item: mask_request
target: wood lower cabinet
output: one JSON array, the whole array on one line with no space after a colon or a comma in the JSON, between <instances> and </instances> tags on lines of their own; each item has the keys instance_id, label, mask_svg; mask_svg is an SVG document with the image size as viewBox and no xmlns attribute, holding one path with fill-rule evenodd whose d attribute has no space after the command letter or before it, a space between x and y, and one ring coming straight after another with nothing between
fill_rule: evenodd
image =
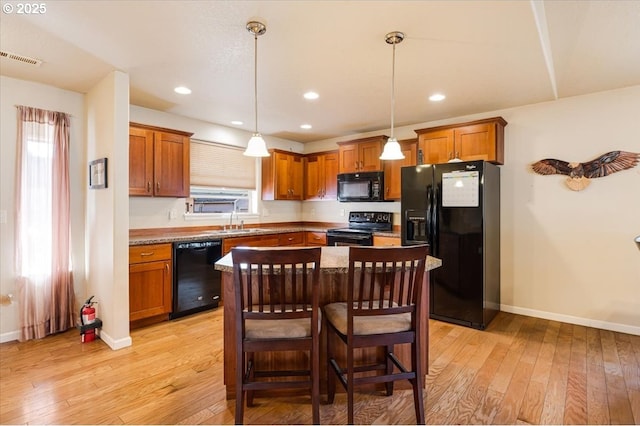
<instances>
[{"instance_id":1,"label":"wood lower cabinet","mask_svg":"<svg viewBox=\"0 0 640 426\"><path fill-rule=\"evenodd\" d=\"M226 255L233 248L238 246L253 247L274 247L279 245L279 238L278 234L271 234L267 235L248 236L240 237L223 238L223 255Z\"/></svg>"},{"instance_id":2,"label":"wood lower cabinet","mask_svg":"<svg viewBox=\"0 0 640 426\"><path fill-rule=\"evenodd\" d=\"M326 232L306 231L305 234L305 246L326 246L327 244Z\"/></svg>"},{"instance_id":3,"label":"wood lower cabinet","mask_svg":"<svg viewBox=\"0 0 640 426\"><path fill-rule=\"evenodd\" d=\"M337 199L337 183L338 165L339 155L337 150L330 152L326 152L310 154L306 155L304 159L304 175L305 179L304 196L304 200L333 200Z\"/></svg>"},{"instance_id":4,"label":"wood lower cabinet","mask_svg":"<svg viewBox=\"0 0 640 426\"><path fill-rule=\"evenodd\" d=\"M303 200L303 155L272 149L270 157L264 157L262 160L262 200Z\"/></svg>"},{"instance_id":5,"label":"wood lower cabinet","mask_svg":"<svg viewBox=\"0 0 640 426\"><path fill-rule=\"evenodd\" d=\"M401 238L399 237L382 236L374 235L373 238L373 245L376 246L401 246Z\"/></svg>"},{"instance_id":6,"label":"wood lower cabinet","mask_svg":"<svg viewBox=\"0 0 640 426\"><path fill-rule=\"evenodd\" d=\"M172 245L168 243L136 246L131 246L129 250L129 318L131 322L152 318L155 318L159 321L168 319L168 315L172 309Z\"/></svg>"},{"instance_id":7,"label":"wood lower cabinet","mask_svg":"<svg viewBox=\"0 0 640 426\"><path fill-rule=\"evenodd\" d=\"M365 172L368 171L378 171L382 170L382 164L379 158L382 152L383 146L388 138L387 136L376 136L345 142L339 142L339 173Z\"/></svg>"},{"instance_id":8,"label":"wood lower cabinet","mask_svg":"<svg viewBox=\"0 0 640 426\"><path fill-rule=\"evenodd\" d=\"M190 138L192 133L183 132L135 123L130 123L129 136L129 196L138 196L188 197L190 190Z\"/></svg>"},{"instance_id":9,"label":"wood lower cabinet","mask_svg":"<svg viewBox=\"0 0 640 426\"><path fill-rule=\"evenodd\" d=\"M418 148L423 154L423 162L427 164L434 164L445 163L454 158L458 158L464 161L484 160L497 164L504 164L504 128L508 123L501 117L497 117L465 123L415 130L418 135Z\"/></svg>"},{"instance_id":10,"label":"wood lower cabinet","mask_svg":"<svg viewBox=\"0 0 640 426\"><path fill-rule=\"evenodd\" d=\"M304 246L305 241L304 236L304 232L290 232L288 233L278 234L278 246Z\"/></svg>"},{"instance_id":11,"label":"wood lower cabinet","mask_svg":"<svg viewBox=\"0 0 640 426\"><path fill-rule=\"evenodd\" d=\"M417 139L400 140L399 143L405 158L401 160L390 160L384 161L384 185L385 183L384 196L385 200L400 200L401 196L401 168L407 166L417 165Z\"/></svg>"},{"instance_id":12,"label":"wood lower cabinet","mask_svg":"<svg viewBox=\"0 0 640 426\"><path fill-rule=\"evenodd\" d=\"M304 246L305 239L304 232L287 232L287 233L260 235L224 238L223 243L223 255L226 255L232 248L240 246L249 247L266 247L289 246Z\"/></svg>"}]
</instances>

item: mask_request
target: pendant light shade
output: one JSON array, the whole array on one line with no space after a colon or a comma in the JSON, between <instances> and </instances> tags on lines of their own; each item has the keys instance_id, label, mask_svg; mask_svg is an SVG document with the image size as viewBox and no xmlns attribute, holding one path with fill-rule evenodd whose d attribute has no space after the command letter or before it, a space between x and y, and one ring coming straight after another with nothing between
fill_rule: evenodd
<instances>
[{"instance_id":1,"label":"pendant light shade","mask_svg":"<svg viewBox=\"0 0 640 426\"><path fill-rule=\"evenodd\" d=\"M248 143L247 147L243 154L246 156L259 157L267 157L270 155L266 148L265 142L260 133L254 133L250 139Z\"/></svg>"},{"instance_id":2,"label":"pendant light shade","mask_svg":"<svg viewBox=\"0 0 640 426\"><path fill-rule=\"evenodd\" d=\"M385 144L381 155L379 158L382 160L397 160L404 159L405 157L401 150L401 146L395 138L389 138Z\"/></svg>"},{"instance_id":3,"label":"pendant light shade","mask_svg":"<svg viewBox=\"0 0 640 426\"><path fill-rule=\"evenodd\" d=\"M249 21L246 27L248 31L254 35L254 85L255 126L255 131L249 141L246 149L243 154L246 156L259 157L267 157L270 155L267 150L265 142L258 130L258 112L257 89L257 37L265 33L266 31L266 27L263 23L256 21Z\"/></svg>"},{"instance_id":4,"label":"pendant light shade","mask_svg":"<svg viewBox=\"0 0 640 426\"><path fill-rule=\"evenodd\" d=\"M385 144L382 155L378 158L382 160L400 160L406 158L402 152L400 145L394 135L394 118L395 96L395 45L401 42L404 38L404 33L396 31L386 34L385 41L393 46L392 67L391 101L391 135Z\"/></svg>"}]
</instances>

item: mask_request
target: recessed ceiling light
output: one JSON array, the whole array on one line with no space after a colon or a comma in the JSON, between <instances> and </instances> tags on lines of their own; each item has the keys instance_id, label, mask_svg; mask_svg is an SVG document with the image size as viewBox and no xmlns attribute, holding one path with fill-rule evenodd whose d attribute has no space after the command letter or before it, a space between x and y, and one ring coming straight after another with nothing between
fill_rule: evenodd
<instances>
[{"instance_id":1,"label":"recessed ceiling light","mask_svg":"<svg viewBox=\"0 0 640 426\"><path fill-rule=\"evenodd\" d=\"M242 125L243 123L243 122L238 120L235 120L231 121L231 124L236 125Z\"/></svg>"},{"instance_id":2,"label":"recessed ceiling light","mask_svg":"<svg viewBox=\"0 0 640 426\"><path fill-rule=\"evenodd\" d=\"M179 94L188 95L186 94L190 94L193 92L188 88L183 86L179 86L174 89L175 92Z\"/></svg>"},{"instance_id":3,"label":"recessed ceiling light","mask_svg":"<svg viewBox=\"0 0 640 426\"><path fill-rule=\"evenodd\" d=\"M432 95L429 98L430 101L434 101L435 102L444 100L446 97L446 96L442 94L437 93Z\"/></svg>"},{"instance_id":4,"label":"recessed ceiling light","mask_svg":"<svg viewBox=\"0 0 640 426\"><path fill-rule=\"evenodd\" d=\"M311 91L307 92L303 95L305 99L312 100L318 99L319 98L319 94L315 92Z\"/></svg>"},{"instance_id":5,"label":"recessed ceiling light","mask_svg":"<svg viewBox=\"0 0 640 426\"><path fill-rule=\"evenodd\" d=\"M312 128L312 125L308 124L304 124L300 125L300 128L303 129L307 130Z\"/></svg>"}]
</instances>

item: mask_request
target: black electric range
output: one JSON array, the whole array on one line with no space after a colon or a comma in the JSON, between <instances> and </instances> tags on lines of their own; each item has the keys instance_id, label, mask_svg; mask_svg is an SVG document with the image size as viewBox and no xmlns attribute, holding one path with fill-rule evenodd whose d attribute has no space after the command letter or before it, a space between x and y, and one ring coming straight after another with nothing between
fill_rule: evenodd
<instances>
[{"instance_id":1,"label":"black electric range","mask_svg":"<svg viewBox=\"0 0 640 426\"><path fill-rule=\"evenodd\" d=\"M355 245L368 246L373 246L373 232L388 232L392 230L393 218L393 213L387 212L368 212L349 212L349 223L347 228L328 229L327 234L327 246L353 246Z\"/></svg>"}]
</instances>

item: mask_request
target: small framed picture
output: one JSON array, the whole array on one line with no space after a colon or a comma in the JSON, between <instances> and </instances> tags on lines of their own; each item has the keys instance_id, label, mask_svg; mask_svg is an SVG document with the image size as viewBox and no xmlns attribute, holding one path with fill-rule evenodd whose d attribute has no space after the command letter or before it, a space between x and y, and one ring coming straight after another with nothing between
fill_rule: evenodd
<instances>
[{"instance_id":1,"label":"small framed picture","mask_svg":"<svg viewBox=\"0 0 640 426\"><path fill-rule=\"evenodd\" d=\"M108 187L107 176L107 158L102 158L89 162L89 189L100 189Z\"/></svg>"}]
</instances>

